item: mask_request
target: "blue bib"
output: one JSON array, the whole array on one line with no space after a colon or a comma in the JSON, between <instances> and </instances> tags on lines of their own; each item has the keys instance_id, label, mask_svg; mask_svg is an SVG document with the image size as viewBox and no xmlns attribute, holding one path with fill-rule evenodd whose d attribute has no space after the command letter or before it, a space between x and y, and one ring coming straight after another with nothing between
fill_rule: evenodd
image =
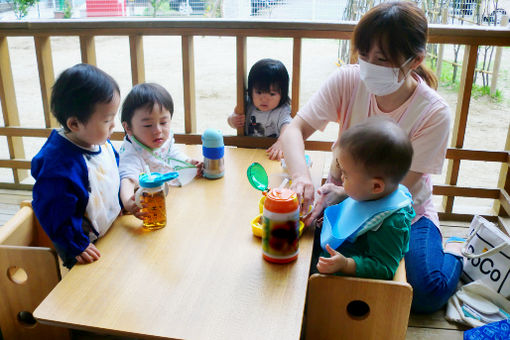
<instances>
[{"instance_id":1,"label":"blue bib","mask_svg":"<svg viewBox=\"0 0 510 340\"><path fill-rule=\"evenodd\" d=\"M385 218L392 214L396 211L412 204L412 198L408 189L404 186L400 184L397 190L383 198L371 201L357 201L349 197L337 205L331 206L325 209L321 235L321 247L325 250L328 243L333 249L337 249L346 239L352 242L359 236L370 230L375 230L381 225Z\"/></svg>"}]
</instances>

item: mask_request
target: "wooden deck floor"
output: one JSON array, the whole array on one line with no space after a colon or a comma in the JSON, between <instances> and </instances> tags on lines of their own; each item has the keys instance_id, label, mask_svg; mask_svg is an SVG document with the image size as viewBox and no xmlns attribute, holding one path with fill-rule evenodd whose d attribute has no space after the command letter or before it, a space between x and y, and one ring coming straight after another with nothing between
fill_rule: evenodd
<instances>
[{"instance_id":1,"label":"wooden deck floor","mask_svg":"<svg viewBox=\"0 0 510 340\"><path fill-rule=\"evenodd\" d=\"M463 328L444 320L445 310L441 310L433 314L423 315L411 314L406 339L409 340L444 340L442 339L454 340L463 339ZM4 224L19 208L19 204L24 200L31 200L31 191L4 190L0 188L0 229ZM451 236L457 236L466 237L469 224L464 222L448 221L441 221L441 230L445 239ZM100 336L93 336L87 333L77 332L73 338L81 340L86 339L100 339L104 337ZM110 335L107 339L113 339Z\"/></svg>"}]
</instances>

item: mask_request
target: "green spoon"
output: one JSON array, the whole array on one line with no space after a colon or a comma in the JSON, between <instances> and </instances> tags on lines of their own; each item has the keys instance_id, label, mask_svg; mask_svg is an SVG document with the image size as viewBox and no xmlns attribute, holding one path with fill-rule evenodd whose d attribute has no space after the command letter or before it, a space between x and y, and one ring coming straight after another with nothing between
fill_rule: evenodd
<instances>
[{"instance_id":1,"label":"green spoon","mask_svg":"<svg viewBox=\"0 0 510 340\"><path fill-rule=\"evenodd\" d=\"M260 163L254 162L248 167L247 172L247 176L250 183L255 189L262 191L268 191L268 175L263 167Z\"/></svg>"}]
</instances>

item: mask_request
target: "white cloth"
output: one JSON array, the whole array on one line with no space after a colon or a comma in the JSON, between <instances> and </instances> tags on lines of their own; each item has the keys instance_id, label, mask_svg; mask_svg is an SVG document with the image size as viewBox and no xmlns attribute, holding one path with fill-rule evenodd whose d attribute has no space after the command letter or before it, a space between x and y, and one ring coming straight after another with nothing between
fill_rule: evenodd
<instances>
[{"instance_id":1,"label":"white cloth","mask_svg":"<svg viewBox=\"0 0 510 340\"><path fill-rule=\"evenodd\" d=\"M478 281L474 281L459 288L453 296L449 299L445 317L447 320L473 327L479 327L492 322L507 319L510 312L510 301L506 300L502 295L497 293L482 282Z\"/></svg>"},{"instance_id":2,"label":"white cloth","mask_svg":"<svg viewBox=\"0 0 510 340\"><path fill-rule=\"evenodd\" d=\"M131 179L138 184L138 178L141 173L146 172L146 164L151 172L167 173L173 170L173 166L180 165L170 159L173 158L182 161L189 159L175 144L172 132L169 137L161 147L150 152L146 149L138 144L127 136L124 137L124 140L119 152L119 170L121 181L124 177Z\"/></svg>"},{"instance_id":3,"label":"white cloth","mask_svg":"<svg viewBox=\"0 0 510 340\"><path fill-rule=\"evenodd\" d=\"M364 121L370 116L379 115L387 116L396 122L408 133L413 146L414 154L410 170L425 174L410 190L412 194L416 213L413 223L423 216L429 218L435 225L439 227L439 220L432 201L432 183L429 174L441 174L447 147L451 118L451 114L447 103L417 75L413 75L418 82L418 86L410 98L398 108L391 112L384 112L377 106L376 97L368 91L359 77L359 65L347 65L338 69L312 97L297 114L315 129L323 131L329 122L339 122L339 135L351 126Z\"/></svg>"},{"instance_id":4,"label":"white cloth","mask_svg":"<svg viewBox=\"0 0 510 340\"><path fill-rule=\"evenodd\" d=\"M279 137L282 127L292 121L290 107L287 103L270 111L260 111L251 103L247 106L245 121L246 121L245 128L245 134L249 136L270 137Z\"/></svg>"},{"instance_id":5,"label":"white cloth","mask_svg":"<svg viewBox=\"0 0 510 340\"><path fill-rule=\"evenodd\" d=\"M115 219L119 216L121 209L119 201L120 179L118 173L118 168L114 150L111 144L107 142L102 145L94 145L90 148L85 148L75 143L65 135L64 130L62 129L58 131L60 135L75 145L85 150L93 152L93 154L85 153L83 155L88 171L89 187L89 197L86 208L86 216L91 223L93 228L98 232L98 236L90 230L89 237L91 242L104 235L110 227Z\"/></svg>"},{"instance_id":6,"label":"white cloth","mask_svg":"<svg viewBox=\"0 0 510 340\"><path fill-rule=\"evenodd\" d=\"M84 154L85 161L88 169L88 173L90 189L89 198L86 209L87 216L99 235L90 234L91 241L105 234L119 214L121 210L119 202L119 197L120 179L118 175L118 168L114 152L112 147L108 142L100 146L101 153L91 156L88 154Z\"/></svg>"}]
</instances>

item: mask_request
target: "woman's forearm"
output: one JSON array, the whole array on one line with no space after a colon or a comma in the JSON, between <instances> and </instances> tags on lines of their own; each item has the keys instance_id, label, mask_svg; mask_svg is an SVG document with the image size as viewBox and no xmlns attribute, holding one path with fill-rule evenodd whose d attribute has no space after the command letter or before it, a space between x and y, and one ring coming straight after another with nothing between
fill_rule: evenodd
<instances>
[{"instance_id":1,"label":"woman's forearm","mask_svg":"<svg viewBox=\"0 0 510 340\"><path fill-rule=\"evenodd\" d=\"M282 142L284 157L288 172L291 176L292 179L303 177L310 179L310 176L304 155L305 151L304 140L314 132L302 131L307 129L303 124L307 124L299 117L295 117L293 121L286 127L280 138Z\"/></svg>"}]
</instances>

